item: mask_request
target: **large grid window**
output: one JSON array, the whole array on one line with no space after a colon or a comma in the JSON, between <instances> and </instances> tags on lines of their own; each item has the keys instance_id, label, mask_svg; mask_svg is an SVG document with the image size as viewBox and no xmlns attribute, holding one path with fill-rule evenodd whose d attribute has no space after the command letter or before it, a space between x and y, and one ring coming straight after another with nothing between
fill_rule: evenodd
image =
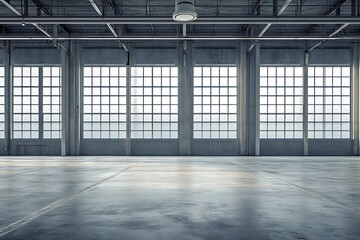
<instances>
[{"instance_id":1,"label":"large grid window","mask_svg":"<svg viewBox=\"0 0 360 240\"><path fill-rule=\"evenodd\" d=\"M101 67L95 66L91 66L87 67L84 67L83 96L83 138L89 138L98 139L102 138L109 139L113 139L126 138L126 67L105 66Z\"/></svg>"},{"instance_id":2,"label":"large grid window","mask_svg":"<svg viewBox=\"0 0 360 240\"><path fill-rule=\"evenodd\" d=\"M41 137L45 139L57 139L61 138L61 67L52 66L46 67L34 67L14 67L13 88L13 133L12 137L15 139L36 139ZM42 117L42 123L41 121L40 117ZM42 133L40 132L42 128Z\"/></svg>"},{"instance_id":3,"label":"large grid window","mask_svg":"<svg viewBox=\"0 0 360 240\"><path fill-rule=\"evenodd\" d=\"M302 138L303 136L303 71L302 67L273 67L265 66L260 68L260 138Z\"/></svg>"},{"instance_id":4,"label":"large grid window","mask_svg":"<svg viewBox=\"0 0 360 240\"><path fill-rule=\"evenodd\" d=\"M194 67L194 89L193 108L193 138L198 139L233 139L237 138L237 67L218 67L214 66L212 67Z\"/></svg>"},{"instance_id":5,"label":"large grid window","mask_svg":"<svg viewBox=\"0 0 360 240\"><path fill-rule=\"evenodd\" d=\"M350 85L350 66L317 66L315 67L309 67L308 88L308 120L309 138L350 138L350 126L351 116L350 105L351 107L350 98L351 94Z\"/></svg>"},{"instance_id":6,"label":"large grid window","mask_svg":"<svg viewBox=\"0 0 360 240\"><path fill-rule=\"evenodd\" d=\"M133 67L131 70L131 138L140 138L173 139L178 138L178 67Z\"/></svg>"},{"instance_id":7,"label":"large grid window","mask_svg":"<svg viewBox=\"0 0 360 240\"><path fill-rule=\"evenodd\" d=\"M46 139L54 139L61 138L61 67L43 67L43 107L43 137Z\"/></svg>"},{"instance_id":8,"label":"large grid window","mask_svg":"<svg viewBox=\"0 0 360 240\"><path fill-rule=\"evenodd\" d=\"M30 139L39 138L39 67L14 67L13 90L13 139Z\"/></svg>"},{"instance_id":9,"label":"large grid window","mask_svg":"<svg viewBox=\"0 0 360 240\"><path fill-rule=\"evenodd\" d=\"M0 67L0 138L5 138L5 74L4 67Z\"/></svg>"}]
</instances>

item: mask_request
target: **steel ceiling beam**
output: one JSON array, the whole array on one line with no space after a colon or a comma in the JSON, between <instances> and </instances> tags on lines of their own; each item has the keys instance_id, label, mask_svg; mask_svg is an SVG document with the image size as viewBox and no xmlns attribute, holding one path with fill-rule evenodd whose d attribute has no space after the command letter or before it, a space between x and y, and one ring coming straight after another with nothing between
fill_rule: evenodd
<instances>
[{"instance_id":1,"label":"steel ceiling beam","mask_svg":"<svg viewBox=\"0 0 360 240\"><path fill-rule=\"evenodd\" d=\"M349 25L347 22L339 27L328 36L331 37L332 37L339 33ZM351 3L351 14L352 16L356 16L356 12L357 2L356 0L352 0ZM327 41L323 40L316 44L308 50L309 52L315 49L320 46ZM338 9L340 9L339 7Z\"/></svg>"},{"instance_id":2,"label":"steel ceiling beam","mask_svg":"<svg viewBox=\"0 0 360 240\"><path fill-rule=\"evenodd\" d=\"M330 10L325 13L326 16L329 16L335 13L336 13L337 10L341 8L340 7L344 5L348 0L342 0L340 1ZM305 30L305 33L309 33L317 27L321 25L319 24L317 24L313 25L313 23L310 27Z\"/></svg>"},{"instance_id":3,"label":"steel ceiling beam","mask_svg":"<svg viewBox=\"0 0 360 240\"><path fill-rule=\"evenodd\" d=\"M56 37L52 39L61 41L66 40L80 40L107 41L119 40L124 41L142 41L146 40L163 41L183 41L187 40L194 41L230 41L247 40L270 41L282 41L297 40L302 41L307 40L311 41L344 40L360 40L360 36L354 36L332 37L312 37L296 36L274 37L257 37L245 36L241 37L219 36L160 36L156 37L142 36L114 37L92 36L74 36L70 37ZM30 36L6 36L4 37L0 37L0 40L37 40L41 41L50 39L46 37Z\"/></svg>"},{"instance_id":4,"label":"steel ceiling beam","mask_svg":"<svg viewBox=\"0 0 360 240\"><path fill-rule=\"evenodd\" d=\"M91 16L89 17L79 16L73 17L69 16L65 17L50 16L42 17L25 17L21 16L15 17L6 17L0 16L0 24L5 24L9 25L18 24L61 24L80 25L87 24L91 25L112 24L149 25L149 24L170 25L180 25L183 23L175 22L171 17L121 17L117 16L101 17L95 17ZM257 25L274 24L283 24L306 25L316 22L320 24L353 24L360 25L360 18L356 16L244 16L242 17L204 17L200 18L195 21L186 23L189 25L213 25L211 24L226 25L255 24ZM0 0L0 2L7 2L4 0Z\"/></svg>"},{"instance_id":5,"label":"steel ceiling beam","mask_svg":"<svg viewBox=\"0 0 360 240\"><path fill-rule=\"evenodd\" d=\"M331 38L340 32L350 24L344 24L338 28L327 37L330 37ZM323 44L326 40L324 40L320 41L320 42L316 44L307 51L309 52L315 49Z\"/></svg>"},{"instance_id":6,"label":"steel ceiling beam","mask_svg":"<svg viewBox=\"0 0 360 240\"><path fill-rule=\"evenodd\" d=\"M8 2L5 0L0 0L0 2L4 4L7 7L13 12L17 15L21 17L24 17L22 13L20 12ZM56 41L44 28L38 25L38 23L31 23L32 25L48 37L47 41L48 40ZM60 43L58 43L59 45L60 46L66 50L68 49Z\"/></svg>"},{"instance_id":7,"label":"steel ceiling beam","mask_svg":"<svg viewBox=\"0 0 360 240\"><path fill-rule=\"evenodd\" d=\"M39 0L30 0L35 6L38 9L46 15L50 16L52 14L45 8L46 7L42 5ZM63 25L57 24L60 27L68 34L70 34L69 28L68 30L67 27Z\"/></svg>"},{"instance_id":8,"label":"steel ceiling beam","mask_svg":"<svg viewBox=\"0 0 360 240\"><path fill-rule=\"evenodd\" d=\"M277 16L274 17L277 17L281 15L289 5L290 4L292 0L286 0L285 2L279 10L277 12L278 5L277 7L278 2L277 0L273 0L273 14ZM271 27L272 23L267 23L265 27L263 29L259 34L258 37L262 37L267 31L270 27ZM248 50L249 53L255 46L257 42L255 41L256 42L252 43Z\"/></svg>"},{"instance_id":9,"label":"steel ceiling beam","mask_svg":"<svg viewBox=\"0 0 360 240\"><path fill-rule=\"evenodd\" d=\"M103 16L103 13L97 5L95 1L96 0L89 0L90 4L92 5L94 9L98 14L98 15ZM112 26L110 23L108 23L106 24L109 30L110 30L114 37L118 38L119 36L116 31ZM118 43L123 47L123 48L126 52L130 52L129 51L125 44L121 42Z\"/></svg>"},{"instance_id":10,"label":"steel ceiling beam","mask_svg":"<svg viewBox=\"0 0 360 240\"><path fill-rule=\"evenodd\" d=\"M257 4L256 4L251 13L251 15L255 15L255 13L259 11L260 7L264 0L258 0ZM246 24L242 29L242 33L243 33L249 28L249 24Z\"/></svg>"}]
</instances>

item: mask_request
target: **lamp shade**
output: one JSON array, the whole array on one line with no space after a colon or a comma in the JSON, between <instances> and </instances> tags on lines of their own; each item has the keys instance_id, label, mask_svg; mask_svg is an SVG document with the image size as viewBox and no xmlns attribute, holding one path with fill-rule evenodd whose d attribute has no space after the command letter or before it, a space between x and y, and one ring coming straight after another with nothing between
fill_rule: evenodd
<instances>
[{"instance_id":1,"label":"lamp shade","mask_svg":"<svg viewBox=\"0 0 360 240\"><path fill-rule=\"evenodd\" d=\"M175 0L175 11L173 14L173 18L175 21L182 22L187 22L196 20L198 16L196 12L195 11L194 0Z\"/></svg>"}]
</instances>

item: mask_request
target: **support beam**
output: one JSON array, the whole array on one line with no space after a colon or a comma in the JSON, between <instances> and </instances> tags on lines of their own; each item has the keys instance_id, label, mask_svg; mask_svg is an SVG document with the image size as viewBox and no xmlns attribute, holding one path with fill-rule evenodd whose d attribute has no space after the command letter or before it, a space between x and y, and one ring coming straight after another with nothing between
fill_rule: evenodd
<instances>
[{"instance_id":1,"label":"support beam","mask_svg":"<svg viewBox=\"0 0 360 240\"><path fill-rule=\"evenodd\" d=\"M62 123L61 140L61 156L65 156L69 155L70 151L69 146L70 142L70 130L69 132L70 127L69 118L70 120L69 114L69 110L71 106L69 101L70 95L70 86L71 88L70 79L70 61L70 54L67 50L61 49L61 76L62 86L61 84L62 92L61 96L62 102L62 112L61 119L62 117L61 125ZM69 43L64 43L67 44L67 45L68 50L70 48Z\"/></svg>"},{"instance_id":2,"label":"support beam","mask_svg":"<svg viewBox=\"0 0 360 240\"><path fill-rule=\"evenodd\" d=\"M304 54L303 73L303 80L304 78L303 87L303 135L303 145L304 147L303 151L304 156L308 156L308 77L309 57L309 52L305 51Z\"/></svg>"},{"instance_id":3,"label":"support beam","mask_svg":"<svg viewBox=\"0 0 360 240\"><path fill-rule=\"evenodd\" d=\"M344 24L341 26L329 35L328 37L332 38L333 37L340 32L350 24ZM313 50L322 45L322 44L326 42L326 40L324 40L320 41L320 42L316 44L308 50L309 52Z\"/></svg>"},{"instance_id":4,"label":"support beam","mask_svg":"<svg viewBox=\"0 0 360 240\"><path fill-rule=\"evenodd\" d=\"M11 103L11 92L13 68L12 67L12 61L11 56L12 58L11 49L11 42L6 40L3 44L4 66L5 74L4 78L5 82L5 132L4 151L8 154L10 154L11 150L11 114L12 110Z\"/></svg>"},{"instance_id":5,"label":"support beam","mask_svg":"<svg viewBox=\"0 0 360 240\"><path fill-rule=\"evenodd\" d=\"M110 4L114 10L115 15L120 15L118 16L122 15L117 5L114 1L115 0L108 0Z\"/></svg>"},{"instance_id":6,"label":"support beam","mask_svg":"<svg viewBox=\"0 0 360 240\"><path fill-rule=\"evenodd\" d=\"M38 16L42 15L41 14L41 12L48 16L50 16L50 12L47 10L45 6L41 4L39 0L30 0L37 8L40 12L38 12ZM70 33L69 29L65 26L60 24L57 25L62 28L66 33L67 34L69 35Z\"/></svg>"},{"instance_id":7,"label":"support beam","mask_svg":"<svg viewBox=\"0 0 360 240\"><path fill-rule=\"evenodd\" d=\"M131 154L131 71L132 61L130 53L128 51L128 61L126 67L126 114L126 147L125 145L126 156L131 156L132 152Z\"/></svg>"},{"instance_id":8,"label":"support beam","mask_svg":"<svg viewBox=\"0 0 360 240\"><path fill-rule=\"evenodd\" d=\"M92 5L94 9L98 14L98 15L103 16L103 13L97 5L95 1L96 0L89 0L90 4ZM106 25L113 35L113 36L118 38L119 36L115 30L110 23L107 23ZM126 52L129 52L128 48L126 46L123 42L119 41L119 43L123 48Z\"/></svg>"},{"instance_id":9,"label":"support beam","mask_svg":"<svg viewBox=\"0 0 360 240\"><path fill-rule=\"evenodd\" d=\"M40 9L40 11L47 15L50 15L50 12L37 0L30 0L36 7Z\"/></svg>"},{"instance_id":10,"label":"support beam","mask_svg":"<svg viewBox=\"0 0 360 240\"><path fill-rule=\"evenodd\" d=\"M264 0L258 0L257 4L256 4L251 13L251 15L255 15L255 13L257 13L260 9L260 7ZM247 24L242 28L242 33L246 32L246 31L249 27L251 25Z\"/></svg>"},{"instance_id":11,"label":"support beam","mask_svg":"<svg viewBox=\"0 0 360 240\"><path fill-rule=\"evenodd\" d=\"M97 13L98 15L102 16L103 15L100 9L96 3L95 0L89 0L90 3L94 9Z\"/></svg>"},{"instance_id":12,"label":"support beam","mask_svg":"<svg viewBox=\"0 0 360 240\"><path fill-rule=\"evenodd\" d=\"M325 16L329 16L335 13L336 13L336 11L342 7L340 6L342 6L349 0L343 0L339 1L334 7L333 5L333 8L325 13ZM321 26L319 25L321 24L317 24L313 25L313 23L310 27L305 30L305 33L309 33L317 27Z\"/></svg>"},{"instance_id":13,"label":"support beam","mask_svg":"<svg viewBox=\"0 0 360 240\"><path fill-rule=\"evenodd\" d=\"M357 4L357 0L351 0L351 14L352 16L356 16Z\"/></svg>"},{"instance_id":14,"label":"support beam","mask_svg":"<svg viewBox=\"0 0 360 240\"><path fill-rule=\"evenodd\" d=\"M181 25L182 23L177 22L168 17L127 17L109 16L105 17L83 16L74 16L62 17L55 16L51 17L25 17L17 15L19 17L8 17L0 16L0 24L14 25L23 24L21 23L30 24L36 23L39 24L60 24L81 25L86 24L90 25L113 24L146 25ZM274 24L285 25L285 24L292 25L307 25L316 22L320 24L327 24L329 25L349 23L348 24L360 25L360 20L358 17L348 16L303 16L254 16L230 17L204 17L200 18L195 21L186 23L189 25L239 25L243 24L262 25L269 24L276 25ZM7 2L4 0L0 0L0 2ZM280 8L279 13L281 13Z\"/></svg>"},{"instance_id":15,"label":"support beam","mask_svg":"<svg viewBox=\"0 0 360 240\"><path fill-rule=\"evenodd\" d=\"M179 86L178 84L179 92L178 96L179 100L178 110L179 108L179 155L191 155L191 146L193 126L192 125L192 92L188 90L192 88L192 80L193 64L192 53L191 49L193 49L191 42L185 41L178 41L178 47L179 75Z\"/></svg>"},{"instance_id":16,"label":"support beam","mask_svg":"<svg viewBox=\"0 0 360 240\"><path fill-rule=\"evenodd\" d=\"M359 46L360 42L357 42L353 44L353 51L352 74L352 89L351 87L352 93L351 105L352 107L352 136L354 140L353 148L354 150L354 155L359 155L360 153L360 139L359 141L360 135L360 115L359 117L360 111L360 106L359 108L360 102L360 91L360 86L359 82L360 78L360 50Z\"/></svg>"},{"instance_id":17,"label":"support beam","mask_svg":"<svg viewBox=\"0 0 360 240\"><path fill-rule=\"evenodd\" d=\"M5 0L0 0L1 4L2 3L12 11L18 16L20 17L24 17L22 13L18 11L18 10ZM32 23L32 25L44 34L49 38L48 40L56 41L48 32L36 23ZM58 45L67 50L64 45L63 45L60 43L58 43Z\"/></svg>"},{"instance_id":18,"label":"support beam","mask_svg":"<svg viewBox=\"0 0 360 240\"><path fill-rule=\"evenodd\" d=\"M315 41L330 41L328 40L337 41L341 40L345 41L354 40L359 40L360 36L352 36L330 37L305 37L295 36L273 37L250 37L246 36L242 37L228 37L214 36L211 35L207 36L188 36L184 37L180 36L156 36L158 37L141 36L131 37L133 36L115 37L91 36L84 36L62 37L52 37L52 40L63 41L67 40L90 41L148 41L186 41L184 40L193 41L236 41L240 40L273 41L302 41L306 40ZM1 37L0 35L0 40L17 40L21 41L32 40L42 41L44 40L48 41L50 39L48 37L28 36L13 36Z\"/></svg>"},{"instance_id":19,"label":"support beam","mask_svg":"<svg viewBox=\"0 0 360 240\"><path fill-rule=\"evenodd\" d=\"M240 155L245 155L247 151L247 140L246 142L247 130L246 124L247 116L246 112L247 104L247 77L247 64L246 41L241 41L239 45L238 68L238 104L239 108L238 115L238 129L240 148Z\"/></svg>"},{"instance_id":20,"label":"support beam","mask_svg":"<svg viewBox=\"0 0 360 240\"><path fill-rule=\"evenodd\" d=\"M29 0L24 0L24 14L23 14L26 18L29 14L28 15L29 10Z\"/></svg>"},{"instance_id":21,"label":"support beam","mask_svg":"<svg viewBox=\"0 0 360 240\"><path fill-rule=\"evenodd\" d=\"M282 6L278 12L277 9L277 0L274 0L273 5L273 10L274 12L276 7L276 17L281 15L289 5L290 4L292 0L286 0L284 4ZM264 28L260 33L258 36L258 37L262 37L267 31L271 26L272 25L271 23L267 23L267 24ZM248 50L249 53L255 46L256 44L256 41L253 43L252 43Z\"/></svg>"},{"instance_id":22,"label":"support beam","mask_svg":"<svg viewBox=\"0 0 360 240\"><path fill-rule=\"evenodd\" d=\"M277 16L278 14L278 0L273 0L273 16Z\"/></svg>"}]
</instances>

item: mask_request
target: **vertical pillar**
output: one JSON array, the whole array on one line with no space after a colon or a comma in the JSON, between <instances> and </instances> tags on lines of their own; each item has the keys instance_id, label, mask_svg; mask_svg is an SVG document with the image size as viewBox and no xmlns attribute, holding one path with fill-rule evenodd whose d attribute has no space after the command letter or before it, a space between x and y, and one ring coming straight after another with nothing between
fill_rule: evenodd
<instances>
[{"instance_id":1,"label":"vertical pillar","mask_svg":"<svg viewBox=\"0 0 360 240\"><path fill-rule=\"evenodd\" d=\"M258 156L260 155L260 105L260 88L259 84L260 78L260 45L258 42L255 47L255 70L254 74L255 80L254 78L255 84L255 155Z\"/></svg>"},{"instance_id":2,"label":"vertical pillar","mask_svg":"<svg viewBox=\"0 0 360 240\"><path fill-rule=\"evenodd\" d=\"M69 101L69 52L61 48L61 67L62 85L61 83L62 93L61 97L62 103L62 122L61 143L61 156L65 156L69 154L69 133L70 135L69 128L69 106L70 108ZM65 45L69 50L69 44L67 43Z\"/></svg>"},{"instance_id":3,"label":"vertical pillar","mask_svg":"<svg viewBox=\"0 0 360 240\"><path fill-rule=\"evenodd\" d=\"M192 122L192 78L191 53L191 48L188 43L189 42L185 41L181 44L179 44L179 58L180 62L179 67L179 95L178 104L179 128L178 132L179 136L179 155L191 155L191 150Z\"/></svg>"},{"instance_id":4,"label":"vertical pillar","mask_svg":"<svg viewBox=\"0 0 360 240\"><path fill-rule=\"evenodd\" d=\"M82 97L81 99L82 93L82 86L83 66L80 62L80 49L78 49L78 44L74 43L75 55L75 62L74 67L75 67L74 71L75 75L74 82L75 80L75 86L76 112L75 118L76 120L76 124L75 129L76 127L75 135L76 151L76 155L80 155L81 141L81 132L82 112L81 108L82 104Z\"/></svg>"},{"instance_id":5,"label":"vertical pillar","mask_svg":"<svg viewBox=\"0 0 360 240\"><path fill-rule=\"evenodd\" d=\"M247 62L246 41L241 41L239 45L239 54L237 66L238 66L238 122L238 133L240 146L240 152L239 150L240 155L245 155L247 151L246 140L247 129L246 124L246 113L247 97L246 99L247 89L246 78Z\"/></svg>"},{"instance_id":6,"label":"vertical pillar","mask_svg":"<svg viewBox=\"0 0 360 240\"><path fill-rule=\"evenodd\" d=\"M246 105L247 111L247 155L260 155L260 145L259 126L260 128L259 119L259 112L260 108L259 103L260 98L259 95L259 86L260 64L260 48L259 43L256 43L254 48L250 51L248 51L248 57L249 63L247 67L248 69L248 73L247 82L248 88L246 89L248 98L248 104Z\"/></svg>"},{"instance_id":7,"label":"vertical pillar","mask_svg":"<svg viewBox=\"0 0 360 240\"><path fill-rule=\"evenodd\" d=\"M355 155L359 155L359 147L360 149L359 142L359 76L360 78L359 69L360 65L359 54L359 46L360 42L358 42L353 44L353 53L352 74L352 97L351 101L352 111L352 124L351 124L353 142L353 154Z\"/></svg>"},{"instance_id":8,"label":"vertical pillar","mask_svg":"<svg viewBox=\"0 0 360 240\"><path fill-rule=\"evenodd\" d=\"M303 141L304 149L303 147L304 153L303 151L304 156L308 156L308 77L309 57L309 52L305 50L304 54L303 73Z\"/></svg>"},{"instance_id":9,"label":"vertical pillar","mask_svg":"<svg viewBox=\"0 0 360 240\"><path fill-rule=\"evenodd\" d=\"M126 69L126 156L130 156L131 154L131 57L130 52L127 53L128 57Z\"/></svg>"},{"instance_id":10,"label":"vertical pillar","mask_svg":"<svg viewBox=\"0 0 360 240\"><path fill-rule=\"evenodd\" d=\"M44 124L43 107L43 67L39 67L39 84L38 82L39 90L38 96L39 100L39 134L38 138L39 140L43 140L43 130Z\"/></svg>"},{"instance_id":11,"label":"vertical pillar","mask_svg":"<svg viewBox=\"0 0 360 240\"><path fill-rule=\"evenodd\" d=\"M78 155L80 152L80 118L79 106L80 94L79 84L80 80L80 72L79 51L75 42L71 41L70 43L69 62L69 77L68 81L69 85L69 96L68 101L70 101L69 106L70 106L69 111L69 131L70 135L69 144L69 155Z\"/></svg>"},{"instance_id":12,"label":"vertical pillar","mask_svg":"<svg viewBox=\"0 0 360 240\"><path fill-rule=\"evenodd\" d=\"M260 44L256 43L252 53L250 56L251 61L250 72L250 79L249 85L250 89L250 98L249 115L250 113L249 120L249 128L251 132L249 134L250 144L249 149L249 153L256 156L260 155L260 100L260 88L259 84L260 80Z\"/></svg>"},{"instance_id":13,"label":"vertical pillar","mask_svg":"<svg viewBox=\"0 0 360 240\"><path fill-rule=\"evenodd\" d=\"M351 14L352 16L356 16L357 10L357 1L359 0L351 0Z\"/></svg>"},{"instance_id":14,"label":"vertical pillar","mask_svg":"<svg viewBox=\"0 0 360 240\"><path fill-rule=\"evenodd\" d=\"M11 116L12 112L11 109L12 103L11 98L12 80L11 50L11 46L9 41L5 41L3 50L4 52L4 59L5 81L5 134L4 151L8 154L10 154L11 142Z\"/></svg>"},{"instance_id":15,"label":"vertical pillar","mask_svg":"<svg viewBox=\"0 0 360 240\"><path fill-rule=\"evenodd\" d=\"M278 14L278 0L273 0L273 16L277 16Z\"/></svg>"},{"instance_id":16,"label":"vertical pillar","mask_svg":"<svg viewBox=\"0 0 360 240\"><path fill-rule=\"evenodd\" d=\"M29 4L29 0L24 0L24 9L23 14L26 18L28 16Z\"/></svg>"}]
</instances>

